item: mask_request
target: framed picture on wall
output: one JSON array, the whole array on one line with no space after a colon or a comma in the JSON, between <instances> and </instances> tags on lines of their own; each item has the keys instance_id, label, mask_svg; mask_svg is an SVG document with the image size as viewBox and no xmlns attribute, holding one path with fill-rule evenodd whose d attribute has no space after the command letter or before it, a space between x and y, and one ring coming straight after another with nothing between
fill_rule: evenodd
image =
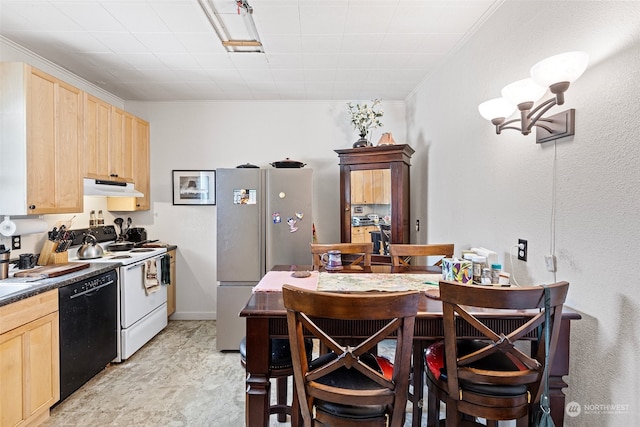
<instances>
[{"instance_id":1,"label":"framed picture on wall","mask_svg":"<svg viewBox=\"0 0 640 427\"><path fill-rule=\"evenodd\" d=\"M216 205L215 184L215 170L172 170L173 186L173 205Z\"/></svg>"}]
</instances>

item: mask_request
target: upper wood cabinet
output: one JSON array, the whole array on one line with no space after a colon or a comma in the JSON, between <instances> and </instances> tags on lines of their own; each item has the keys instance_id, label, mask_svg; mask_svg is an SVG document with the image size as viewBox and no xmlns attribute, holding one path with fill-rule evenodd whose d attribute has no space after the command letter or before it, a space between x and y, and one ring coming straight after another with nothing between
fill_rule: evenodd
<instances>
[{"instance_id":1,"label":"upper wood cabinet","mask_svg":"<svg viewBox=\"0 0 640 427\"><path fill-rule=\"evenodd\" d=\"M134 129L134 116L118 108L112 106L111 113L111 134L109 164L109 179L122 182L133 182L133 151Z\"/></svg>"},{"instance_id":2,"label":"upper wood cabinet","mask_svg":"<svg viewBox=\"0 0 640 427\"><path fill-rule=\"evenodd\" d=\"M136 198L136 210L150 210L150 151L149 128L149 123L141 119L136 117L134 123L133 156L133 172L135 188L144 194L144 197Z\"/></svg>"},{"instance_id":3,"label":"upper wood cabinet","mask_svg":"<svg viewBox=\"0 0 640 427\"><path fill-rule=\"evenodd\" d=\"M378 169L376 170L360 170L351 172L351 204L372 204L376 205L385 204L390 204L390 169Z\"/></svg>"},{"instance_id":4,"label":"upper wood cabinet","mask_svg":"<svg viewBox=\"0 0 640 427\"><path fill-rule=\"evenodd\" d=\"M376 214L389 216L391 231L391 243L409 243L410 239L409 226L410 191L409 180L410 159L414 151L409 145L403 144L334 150L339 155L340 165L340 194L341 242L351 242L356 235L359 240L371 236L360 236L359 229L352 233L352 217L362 215L356 212L356 208L366 210L367 208L376 209ZM369 208L365 205L375 205Z\"/></svg>"},{"instance_id":5,"label":"upper wood cabinet","mask_svg":"<svg viewBox=\"0 0 640 427\"><path fill-rule=\"evenodd\" d=\"M111 105L91 95L85 93L85 166L84 177L98 179L110 180L110 151L111 129Z\"/></svg>"},{"instance_id":6,"label":"upper wood cabinet","mask_svg":"<svg viewBox=\"0 0 640 427\"><path fill-rule=\"evenodd\" d=\"M23 63L0 63L0 94L2 115L0 153L0 187L3 198L0 202L0 211L4 214L20 215L83 212L83 193L82 178L78 172L82 170L84 145L83 112L83 93L78 89L56 78Z\"/></svg>"}]
</instances>

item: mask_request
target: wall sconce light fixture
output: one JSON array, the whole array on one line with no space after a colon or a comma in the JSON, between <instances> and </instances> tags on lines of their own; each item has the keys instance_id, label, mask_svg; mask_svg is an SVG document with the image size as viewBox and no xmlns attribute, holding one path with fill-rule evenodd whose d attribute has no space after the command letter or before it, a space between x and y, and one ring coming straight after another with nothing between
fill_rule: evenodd
<instances>
[{"instance_id":1,"label":"wall sconce light fixture","mask_svg":"<svg viewBox=\"0 0 640 427\"><path fill-rule=\"evenodd\" d=\"M546 118L542 116L555 105L562 105L564 101L564 94L572 83L584 73L588 63L588 55L583 52L568 52L544 59L533 66L530 71L531 78L516 81L504 87L501 92L503 98L497 98L484 102L478 106L480 114L495 125L497 135L504 129L512 129L520 131L524 135L528 135L535 125L538 129L536 136L536 143L542 143L575 134L575 110L571 109ZM534 104L546 93L547 87L554 96L534 108ZM517 108L520 112L520 118L516 119L506 120ZM512 125L520 121L520 126Z\"/></svg>"}]
</instances>

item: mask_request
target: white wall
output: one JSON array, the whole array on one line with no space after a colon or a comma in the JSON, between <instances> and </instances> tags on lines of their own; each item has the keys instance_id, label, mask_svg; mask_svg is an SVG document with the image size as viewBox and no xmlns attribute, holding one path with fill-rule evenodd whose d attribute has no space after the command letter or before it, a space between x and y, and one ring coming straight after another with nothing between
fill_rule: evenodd
<instances>
[{"instance_id":1,"label":"white wall","mask_svg":"<svg viewBox=\"0 0 640 427\"><path fill-rule=\"evenodd\" d=\"M519 283L544 283L565 279L571 283L567 304L581 313L583 319L572 324L571 345L571 368L567 401L579 402L583 412L575 418L566 417L566 426L609 426L636 425L640 410L640 374L637 357L640 346L640 290L635 258L640 244L639 211L640 157L638 117L640 113L640 2L507 1L449 61L423 82L407 103L408 142L413 146L424 169L412 168L413 207L427 226L417 238L431 242L454 242L458 250L476 244L497 250L507 270L515 272L507 257L518 238L529 239L529 262L516 261L515 274ZM529 67L542 58L571 50L583 50L590 54L590 68L568 91L565 105L551 111L576 108L576 136L543 145L535 145L535 135L526 137L508 130L497 136L492 125L478 114L477 104L498 96L503 85L528 76ZM558 258L557 276L545 270L544 255L551 252L551 235L554 158L557 176L556 183L555 252ZM620 404L617 414L596 405Z\"/></svg>"},{"instance_id":2,"label":"white wall","mask_svg":"<svg viewBox=\"0 0 640 427\"><path fill-rule=\"evenodd\" d=\"M303 162L314 171L313 217L319 242L339 242L339 174L338 157L333 149L350 148L359 137L351 127L345 101L327 102L297 102L293 101L255 102L248 101L226 102L188 102L160 103L126 102L125 109L149 121L151 141L151 190L152 208L150 212L133 214L134 222L148 229L148 236L178 245L177 270L177 309L173 319L202 319L215 318L216 302L216 206L173 206L172 200L171 170L188 169L208 170L233 167L248 162L264 168L271 168L270 163L288 158ZM405 142L405 108L403 102L387 102L383 101L384 127L374 131L372 139L375 145L382 132L392 132L397 143Z\"/></svg>"}]
</instances>

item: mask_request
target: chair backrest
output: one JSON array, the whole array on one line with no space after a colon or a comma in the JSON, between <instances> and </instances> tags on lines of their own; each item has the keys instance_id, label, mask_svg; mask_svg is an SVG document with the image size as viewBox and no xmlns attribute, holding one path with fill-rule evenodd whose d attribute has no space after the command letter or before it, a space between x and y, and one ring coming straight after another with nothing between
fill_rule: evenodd
<instances>
[{"instance_id":1,"label":"chair backrest","mask_svg":"<svg viewBox=\"0 0 640 427\"><path fill-rule=\"evenodd\" d=\"M327 252L330 250L340 250L343 255L359 255L350 262L351 266L361 265L364 266L371 266L371 255L373 252L373 242L368 243L334 243L328 244L310 243L313 267L317 270L322 266L321 258L322 254Z\"/></svg>"},{"instance_id":2,"label":"chair backrest","mask_svg":"<svg viewBox=\"0 0 640 427\"><path fill-rule=\"evenodd\" d=\"M551 362L555 353L561 321L562 308L568 291L569 282L561 282L548 285L550 296L550 324L545 325L545 303L544 288L540 286L503 288L489 286L467 285L454 282L440 281L440 296L443 306L447 383L450 397L459 400L459 381L484 384L505 385L527 385L531 394L531 402L537 402L541 394L540 386L545 362L544 327L550 328L549 359ZM483 321L481 313L482 309L500 309L531 310L532 316L525 322L514 322L509 330L496 330ZM482 364L481 360L491 356L500 351L520 368L516 371L492 370L484 365L482 370L468 366ZM473 336L479 333L484 346L467 355L459 357L457 343L460 335ZM534 336L537 330L537 350L534 355L530 356L513 346L519 340Z\"/></svg>"},{"instance_id":3,"label":"chair backrest","mask_svg":"<svg viewBox=\"0 0 640 427\"><path fill-rule=\"evenodd\" d=\"M311 291L284 284L283 289L284 304L287 310L288 327L295 381L305 426L310 426L315 399L354 406L373 405L384 405L390 417L389 426L402 426L408 391L415 317L421 295L418 291L404 292L355 293L348 294ZM377 332L361 340L357 346L341 345L338 338L332 336L323 328L339 322L360 321L372 321L380 327ZM374 349L376 345L394 333L397 341L393 364L393 372L389 377L370 368L361 358ZM337 370L346 368L356 370L378 385L368 390L338 387L322 383L322 378ZM316 359L310 367L304 348L304 334L312 334L337 357ZM327 363L318 363L322 359Z\"/></svg>"},{"instance_id":4,"label":"chair backrest","mask_svg":"<svg viewBox=\"0 0 640 427\"><path fill-rule=\"evenodd\" d=\"M412 244L390 244L390 254L392 258L392 266L409 265L407 260L414 257L439 256L443 258L448 257L452 257L454 253L454 244L428 244L424 245ZM440 260L433 265L441 265L441 260Z\"/></svg>"}]
</instances>

